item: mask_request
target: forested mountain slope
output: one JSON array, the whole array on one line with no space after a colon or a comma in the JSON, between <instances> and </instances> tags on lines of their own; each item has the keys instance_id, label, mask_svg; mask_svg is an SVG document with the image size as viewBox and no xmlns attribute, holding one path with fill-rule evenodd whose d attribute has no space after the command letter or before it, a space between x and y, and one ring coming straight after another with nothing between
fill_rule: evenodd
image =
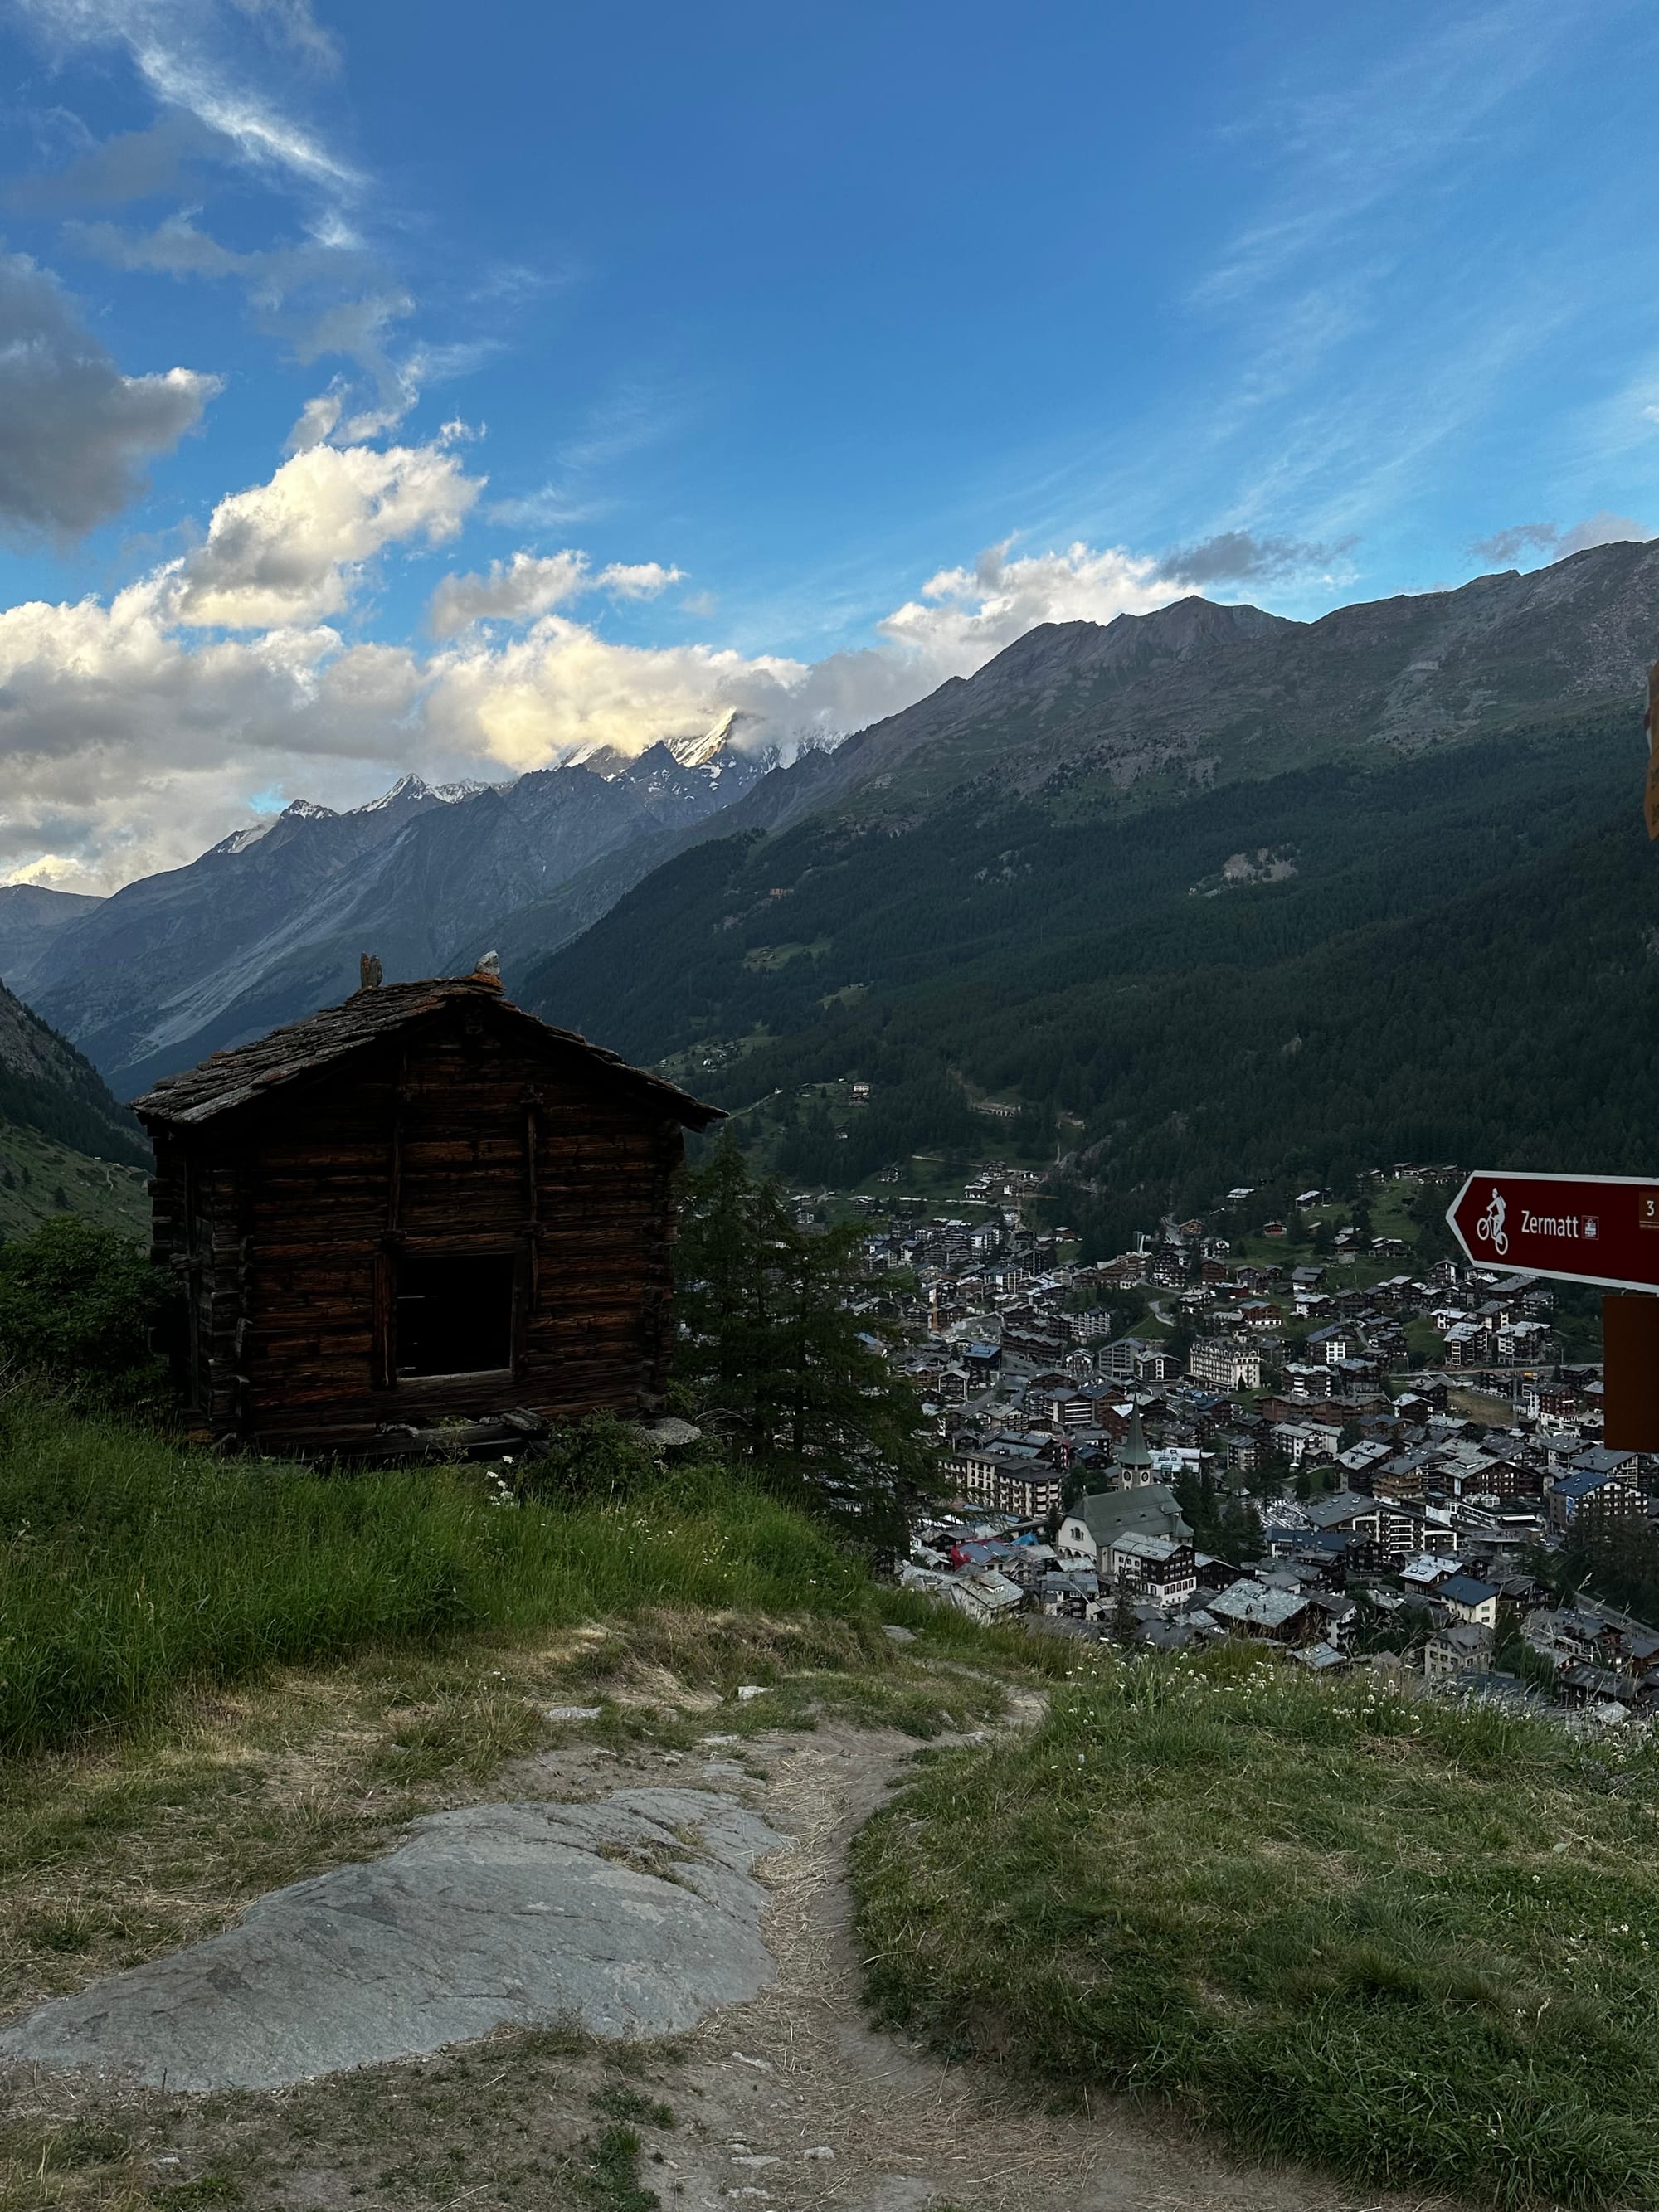
<instances>
[{"instance_id":1,"label":"forested mountain slope","mask_svg":"<svg viewBox=\"0 0 1659 2212\"><path fill-rule=\"evenodd\" d=\"M1189 1200L1305 1163L1308 1181L1334 1181L1386 1157L1632 1170L1646 1164L1659 1066L1659 872L1640 823L1641 731L1631 710L1551 731L1327 763L1128 814L1082 811L1068 823L1040 796L991 805L970 792L898 826L813 817L776 836L727 837L679 856L537 973L526 1001L638 1059L684 1054L690 1079L771 1133L793 1175L848 1183L917 1148L997 1143L972 1106L976 1094L1016 1099L1085 1184L1079 1207L1147 1186ZM840 1139L799 1087L845 1075L871 1081L874 1097Z\"/></svg>"},{"instance_id":2,"label":"forested mountain slope","mask_svg":"<svg viewBox=\"0 0 1659 2212\"><path fill-rule=\"evenodd\" d=\"M138 1127L117 1103L89 1062L0 982L0 1139L9 1126L37 1132L78 1152L147 1166L150 1151Z\"/></svg>"}]
</instances>

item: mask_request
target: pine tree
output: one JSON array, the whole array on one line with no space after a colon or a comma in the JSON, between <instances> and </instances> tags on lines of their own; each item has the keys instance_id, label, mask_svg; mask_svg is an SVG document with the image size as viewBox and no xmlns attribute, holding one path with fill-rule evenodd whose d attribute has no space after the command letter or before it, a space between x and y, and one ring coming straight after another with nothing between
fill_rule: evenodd
<instances>
[{"instance_id":1,"label":"pine tree","mask_svg":"<svg viewBox=\"0 0 1659 2212\"><path fill-rule=\"evenodd\" d=\"M682 1401L695 1418L723 1435L735 1456L775 1490L794 1496L875 1544L899 1540L914 1498L933 1484L933 1454L923 1437L915 1394L894 1371L873 1328L848 1309L866 1282L859 1226L801 1229L775 1184L753 1177L730 1136L703 1166L684 1179L679 1226L677 1375Z\"/></svg>"},{"instance_id":2,"label":"pine tree","mask_svg":"<svg viewBox=\"0 0 1659 2212\"><path fill-rule=\"evenodd\" d=\"M1117 1587L1109 1632L1111 1640L1121 1647L1127 1649L1133 1645L1139 1638L1139 1623L1127 1589L1121 1583Z\"/></svg>"}]
</instances>

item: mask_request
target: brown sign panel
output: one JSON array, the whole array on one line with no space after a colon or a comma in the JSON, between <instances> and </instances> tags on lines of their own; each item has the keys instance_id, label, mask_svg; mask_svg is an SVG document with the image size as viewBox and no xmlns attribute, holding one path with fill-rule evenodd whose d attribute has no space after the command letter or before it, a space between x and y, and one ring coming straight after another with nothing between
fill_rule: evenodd
<instances>
[{"instance_id":1,"label":"brown sign panel","mask_svg":"<svg viewBox=\"0 0 1659 2212\"><path fill-rule=\"evenodd\" d=\"M1659 1289L1659 1179L1626 1177L1598 1178L1483 1170L1468 1178L1446 1217L1466 1256L1483 1267L1600 1284L1612 1288Z\"/></svg>"},{"instance_id":2,"label":"brown sign panel","mask_svg":"<svg viewBox=\"0 0 1659 2212\"><path fill-rule=\"evenodd\" d=\"M1659 1452L1659 1297L1613 1295L1603 1298L1605 1443L1609 1449Z\"/></svg>"}]
</instances>

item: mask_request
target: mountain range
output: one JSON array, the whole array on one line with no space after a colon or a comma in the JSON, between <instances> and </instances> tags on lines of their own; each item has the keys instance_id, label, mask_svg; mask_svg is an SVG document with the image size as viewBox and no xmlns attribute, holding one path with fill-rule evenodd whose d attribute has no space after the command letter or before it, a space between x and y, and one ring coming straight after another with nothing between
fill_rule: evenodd
<instances>
[{"instance_id":1,"label":"mountain range","mask_svg":"<svg viewBox=\"0 0 1659 2212\"><path fill-rule=\"evenodd\" d=\"M921 1150L995 1143L975 1109L988 1096L1024 1109L1017 1135L1073 1178L1068 1208L1086 1221L1127 1193L1144 1223L1149 1188L1186 1203L1303 1164L1307 1182L1336 1181L1381 1157L1630 1170L1644 1166L1659 1060L1659 874L1640 825L1644 669L1659 647L1659 545L1618 544L1451 591L1346 608L1309 625L1190 599L1145 617L1035 629L979 672L816 758L773 773L520 980L524 1003L699 1084L794 1176L847 1184ZM835 1112L814 1088L856 1077L872 1085L868 1107Z\"/></svg>"},{"instance_id":2,"label":"mountain range","mask_svg":"<svg viewBox=\"0 0 1659 2212\"><path fill-rule=\"evenodd\" d=\"M1023 1108L1018 1139L1064 1162L1084 1208L1110 1189L1232 1182L1303 1158L1318 1181L1374 1156L1468 1158L1487 1145L1541 1164L1628 1164L1643 1142L1659 1034L1659 896L1639 823L1643 677L1659 645L1659 545L1622 544L1449 590L1345 607L1312 623L1191 597L1144 617L1041 626L905 711L786 765L739 741L730 723L625 760L601 752L497 788L401 783L374 805L339 815L302 804L179 869L92 903L19 886L0 892L0 973L94 1060L120 1093L352 989L360 951L380 954L388 978L461 969L493 945L520 1001L643 1061L665 1060L729 1107L792 1173L845 1182L925 1146L985 1146L988 1093ZM857 1073L874 1086L868 1110L833 1125L813 1087Z\"/></svg>"},{"instance_id":3,"label":"mountain range","mask_svg":"<svg viewBox=\"0 0 1659 2212\"><path fill-rule=\"evenodd\" d=\"M482 953L538 940L533 910L568 877L601 855L651 834L685 830L732 801L766 773L775 756L734 750L721 727L704 737L657 744L634 759L597 749L578 762L526 775L503 787L465 784L433 787L410 775L369 805L343 813L298 799L267 825L234 834L185 867L136 881L104 901L86 901L21 885L0 890L0 973L54 1025L76 1040L123 1097L180 1066L343 997L357 985L360 955L377 954L388 981L469 969Z\"/></svg>"}]
</instances>

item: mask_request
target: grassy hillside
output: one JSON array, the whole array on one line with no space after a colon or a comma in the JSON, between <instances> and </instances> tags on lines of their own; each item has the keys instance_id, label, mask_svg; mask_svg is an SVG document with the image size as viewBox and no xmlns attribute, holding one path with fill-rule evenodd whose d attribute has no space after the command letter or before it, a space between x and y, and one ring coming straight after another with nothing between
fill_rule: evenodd
<instances>
[{"instance_id":1,"label":"grassy hillside","mask_svg":"<svg viewBox=\"0 0 1659 2212\"><path fill-rule=\"evenodd\" d=\"M124 1161L93 1158L34 1129L0 1121L0 1237L26 1237L42 1223L69 1211L137 1238L148 1239L150 1213L144 1169Z\"/></svg>"},{"instance_id":2,"label":"grassy hillside","mask_svg":"<svg viewBox=\"0 0 1659 2212\"><path fill-rule=\"evenodd\" d=\"M1234 1181L1295 1171L1334 1182L1384 1157L1499 1158L1516 1165L1626 1167L1641 1158L1659 1061L1659 878L1638 818L1639 745L1625 720L1359 766L1326 765L1121 817L963 801L890 833L812 819L776 836L727 839L680 856L526 981L524 1002L641 1060L669 1055L719 1103L762 1108L790 1173L848 1182L915 1149L987 1142L972 1093L1022 1100L1054 1137L1060 1112L1084 1180L1174 1189L1195 1204ZM802 1086L849 1074L872 1082L875 1096L845 1143L815 1123Z\"/></svg>"},{"instance_id":3,"label":"grassy hillside","mask_svg":"<svg viewBox=\"0 0 1659 2212\"><path fill-rule=\"evenodd\" d=\"M511 1500L485 1471L426 1469L339 1477L179 1451L154 1435L12 1394L0 1407L0 2011L156 1955L226 1924L264 1890L389 1846L411 1820L441 1807L551 1787L516 1761L568 1753L571 1775L661 1781L711 1747L763 1784L754 1754L827 1721L890 1728L921 1741L1008 1718L1011 1695L1046 1720L937 1753L856 1842L854 1863L870 1994L884 2017L1012 2066L1048 2097L1116 2087L1173 2103L1243 2147L1310 2160L1365 2181L1504 2202L1659 2207L1659 2124L1644 2087L1659 2000L1659 1886L1650 1864L1659 1752L1580 1744L1545 1725L1395 1696L1365 1675L1324 1684L1242 1649L1192 1662L1131 1662L1056 1639L978 1631L957 1613L878 1586L818 1528L713 1469L637 1470L622 1494ZM211 2139L216 2203L253 2202L270 2178L246 2146L287 2103L241 2100L225 2128L77 2085L76 2135L37 2119L0 2126L0 2177L22 2203L100 2203L128 2168L151 2196L155 2141ZM487 2051L492 2081L520 2062L516 2045ZM565 2202L542 2176L522 2202ZM452 2203L424 2185L396 2201Z\"/></svg>"},{"instance_id":4,"label":"grassy hillside","mask_svg":"<svg viewBox=\"0 0 1659 2212\"><path fill-rule=\"evenodd\" d=\"M1313 2160L1373 2185L1581 2206L1659 2205L1659 2129L1647 2078L1659 2013L1659 1887L1650 1843L1659 1806L1659 1751L1577 1743L1549 1723L1393 1695L1361 1677L1327 1685L1236 1648L1197 1663L1088 1655L1036 1732L980 1755L945 1754L860 1838L854 1857L870 1994L882 2013L957 2055L986 2054L1052 2091L1117 2090L1169 2100L1248 2149Z\"/></svg>"},{"instance_id":5,"label":"grassy hillside","mask_svg":"<svg viewBox=\"0 0 1659 2212\"><path fill-rule=\"evenodd\" d=\"M671 1603L766 1614L798 1610L874 1621L873 1591L857 1561L799 1516L708 1470L655 1481L648 1515L628 1501L498 1503L484 1477L425 1468L331 1479L298 1467L218 1459L116 1420L78 1417L15 1391L0 1401L0 1753L36 1748L157 1716L181 1690L245 1679L280 1662L319 1659L387 1641L427 1642L453 1632L526 1632Z\"/></svg>"}]
</instances>

